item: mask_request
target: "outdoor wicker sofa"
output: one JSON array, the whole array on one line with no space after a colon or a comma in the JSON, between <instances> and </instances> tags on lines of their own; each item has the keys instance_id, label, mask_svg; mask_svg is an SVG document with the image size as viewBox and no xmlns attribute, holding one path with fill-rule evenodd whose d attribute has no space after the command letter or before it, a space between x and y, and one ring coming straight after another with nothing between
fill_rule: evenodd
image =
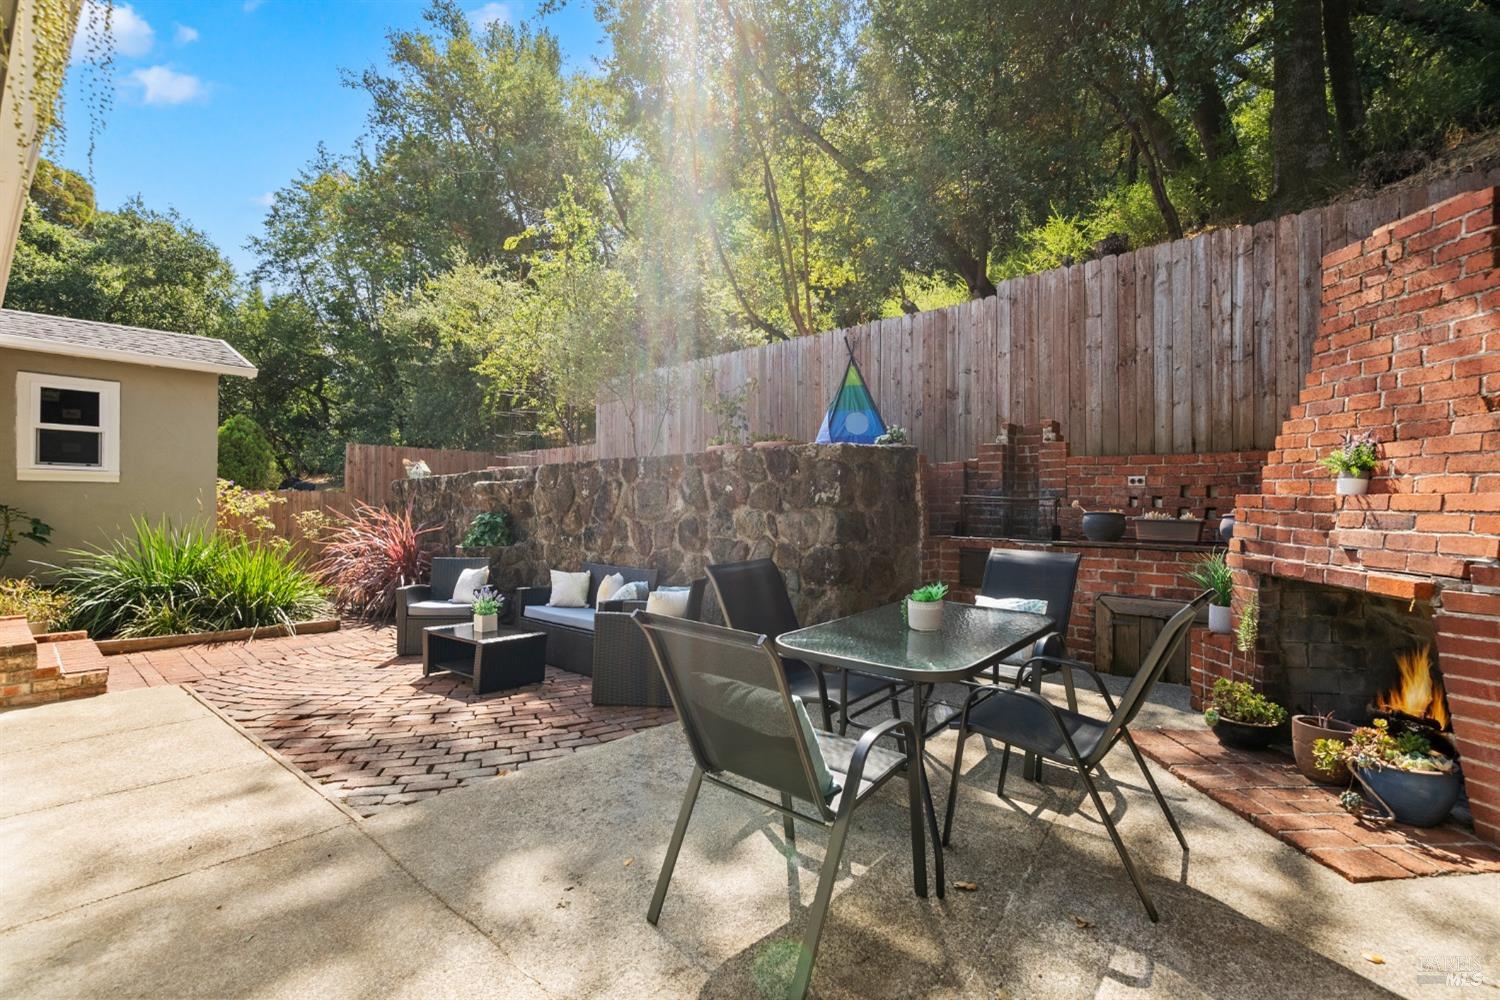
<instances>
[{"instance_id":1,"label":"outdoor wicker sofa","mask_svg":"<svg viewBox=\"0 0 1500 1000\"><path fill-rule=\"evenodd\" d=\"M428 627L458 624L472 620L472 605L455 603L451 599L460 574L464 569L487 566L488 558L434 557L431 562L430 583L399 588L396 597L397 641L397 656L421 655L423 630Z\"/></svg>"},{"instance_id":2,"label":"outdoor wicker sofa","mask_svg":"<svg viewBox=\"0 0 1500 1000\"><path fill-rule=\"evenodd\" d=\"M548 664L586 676L593 676L596 617L595 603L600 582L608 575L620 573L626 583L644 580L649 590L656 587L658 572L654 569L584 562L581 568L591 574L585 608L550 607L551 586L519 587L515 593L517 624L525 628L545 633L548 637ZM620 612L624 602L610 601L597 611Z\"/></svg>"}]
</instances>

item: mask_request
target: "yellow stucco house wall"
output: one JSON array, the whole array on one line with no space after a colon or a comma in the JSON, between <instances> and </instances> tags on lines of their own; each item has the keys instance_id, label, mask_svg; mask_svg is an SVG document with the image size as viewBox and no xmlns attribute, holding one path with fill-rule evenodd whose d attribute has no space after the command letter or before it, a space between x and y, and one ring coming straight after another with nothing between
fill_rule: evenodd
<instances>
[{"instance_id":1,"label":"yellow stucco house wall","mask_svg":"<svg viewBox=\"0 0 1500 1000\"><path fill-rule=\"evenodd\" d=\"M130 529L132 518L167 519L178 525L213 522L217 461L218 381L222 375L253 377L256 369L222 340L0 309L0 501L47 521L54 529L50 546L22 541L3 572L14 577L39 571L32 560L59 561L62 549L106 544Z\"/></svg>"}]
</instances>

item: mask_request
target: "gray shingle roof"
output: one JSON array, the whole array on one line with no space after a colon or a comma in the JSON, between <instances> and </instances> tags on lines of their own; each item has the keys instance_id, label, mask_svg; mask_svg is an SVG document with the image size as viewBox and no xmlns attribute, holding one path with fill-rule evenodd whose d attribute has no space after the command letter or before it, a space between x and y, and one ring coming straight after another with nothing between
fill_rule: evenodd
<instances>
[{"instance_id":1,"label":"gray shingle roof","mask_svg":"<svg viewBox=\"0 0 1500 1000\"><path fill-rule=\"evenodd\" d=\"M254 377L257 372L255 367L226 342L220 339L5 309L0 309L0 346L46 353L117 360L123 362Z\"/></svg>"}]
</instances>

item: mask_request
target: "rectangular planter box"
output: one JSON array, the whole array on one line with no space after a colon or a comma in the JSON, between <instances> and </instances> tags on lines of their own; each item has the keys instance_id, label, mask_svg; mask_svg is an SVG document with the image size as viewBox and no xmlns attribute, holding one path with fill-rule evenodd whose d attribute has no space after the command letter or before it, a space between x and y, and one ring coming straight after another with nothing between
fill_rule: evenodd
<instances>
[{"instance_id":1,"label":"rectangular planter box","mask_svg":"<svg viewBox=\"0 0 1500 1000\"><path fill-rule=\"evenodd\" d=\"M114 655L200 644L217 643L283 636L294 634L279 625L257 627L216 632L196 633L122 639L96 640L96 645L103 655ZM317 621L294 623L295 634L300 635L334 632L339 630L340 622L337 618Z\"/></svg>"},{"instance_id":2,"label":"rectangular planter box","mask_svg":"<svg viewBox=\"0 0 1500 1000\"><path fill-rule=\"evenodd\" d=\"M1203 523L1202 519L1182 520L1151 519L1136 517L1131 519L1135 526L1136 540L1142 542L1157 542L1175 544L1193 544L1199 541Z\"/></svg>"}]
</instances>

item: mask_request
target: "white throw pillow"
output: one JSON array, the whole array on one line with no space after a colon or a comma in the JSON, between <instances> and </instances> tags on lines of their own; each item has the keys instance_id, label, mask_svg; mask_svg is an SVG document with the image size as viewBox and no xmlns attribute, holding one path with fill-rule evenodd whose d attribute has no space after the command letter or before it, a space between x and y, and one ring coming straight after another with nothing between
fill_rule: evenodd
<instances>
[{"instance_id":1,"label":"white throw pillow","mask_svg":"<svg viewBox=\"0 0 1500 1000\"><path fill-rule=\"evenodd\" d=\"M1036 614L1047 614L1048 603L1044 600L1023 598L996 598L979 595L975 597L975 606L1018 611Z\"/></svg>"},{"instance_id":2,"label":"white throw pillow","mask_svg":"<svg viewBox=\"0 0 1500 1000\"><path fill-rule=\"evenodd\" d=\"M466 568L462 570L457 580L451 600L454 603L469 605L474 603L476 590L487 585L488 581L489 568L485 566Z\"/></svg>"},{"instance_id":3,"label":"white throw pillow","mask_svg":"<svg viewBox=\"0 0 1500 1000\"><path fill-rule=\"evenodd\" d=\"M587 606L587 594L590 581L589 571L571 572L551 570L551 594L548 604L554 607L574 607L581 608Z\"/></svg>"},{"instance_id":4,"label":"white throw pillow","mask_svg":"<svg viewBox=\"0 0 1500 1000\"><path fill-rule=\"evenodd\" d=\"M614 573L604 577L599 584L596 595L596 607L606 601L614 599L614 596L625 583L622 573Z\"/></svg>"},{"instance_id":5,"label":"white throw pillow","mask_svg":"<svg viewBox=\"0 0 1500 1000\"><path fill-rule=\"evenodd\" d=\"M686 616L691 591L687 588L676 589L664 588L653 592L647 596L645 609L648 613L681 618Z\"/></svg>"}]
</instances>

